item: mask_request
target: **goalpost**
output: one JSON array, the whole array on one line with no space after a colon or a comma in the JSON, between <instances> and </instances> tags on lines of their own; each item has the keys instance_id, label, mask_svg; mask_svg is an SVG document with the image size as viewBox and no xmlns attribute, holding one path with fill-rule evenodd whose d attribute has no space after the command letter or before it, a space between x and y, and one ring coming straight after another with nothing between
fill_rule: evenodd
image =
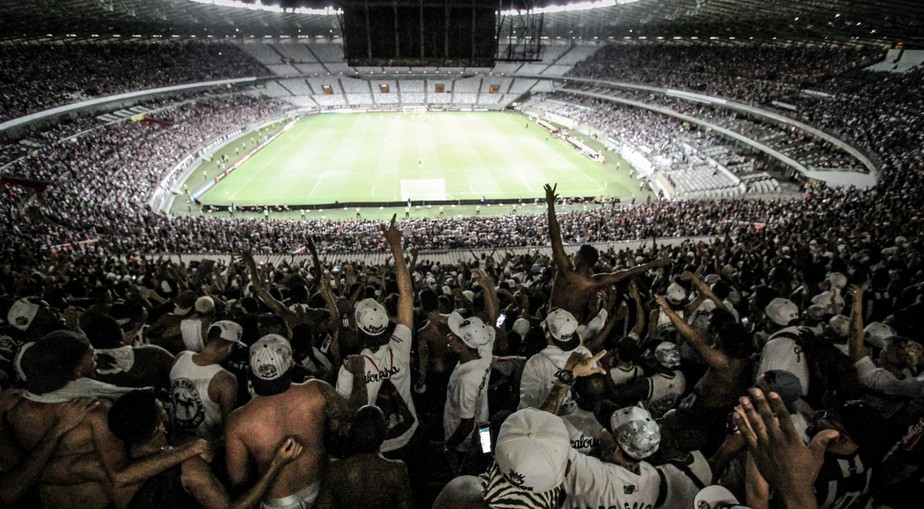
<instances>
[{"instance_id":1,"label":"goalpost","mask_svg":"<svg viewBox=\"0 0 924 509\"><path fill-rule=\"evenodd\" d=\"M402 113L411 113L414 120L424 120L425 114L429 111L428 107L421 105L414 106L402 106Z\"/></svg>"}]
</instances>

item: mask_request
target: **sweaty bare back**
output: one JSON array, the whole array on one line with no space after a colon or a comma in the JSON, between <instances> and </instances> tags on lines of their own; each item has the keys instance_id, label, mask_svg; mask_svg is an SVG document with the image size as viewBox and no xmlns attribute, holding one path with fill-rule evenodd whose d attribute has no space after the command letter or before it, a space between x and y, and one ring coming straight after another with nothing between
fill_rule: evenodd
<instances>
[{"instance_id":1,"label":"sweaty bare back","mask_svg":"<svg viewBox=\"0 0 924 509\"><path fill-rule=\"evenodd\" d=\"M90 482L79 472L74 472L71 478L60 479L61 485L37 484L43 506L65 509L95 509L105 507L110 501L109 492L98 482ZM8 413L7 417L12 434L22 447L27 450L32 450L55 423L59 404L40 403L24 400ZM90 419L105 420L105 410L97 409L87 420L65 435L51 458L64 459L71 457L76 458L97 451ZM100 477L105 477L105 473L100 473Z\"/></svg>"},{"instance_id":2,"label":"sweaty bare back","mask_svg":"<svg viewBox=\"0 0 924 509\"><path fill-rule=\"evenodd\" d=\"M326 453L323 442L325 423L325 398L316 386L318 382L306 382L305 384L293 385L285 393L269 396L258 396L230 414L226 434L229 472L235 484L240 484L248 479L241 480L234 472L241 470L241 458L250 458L256 465L257 471L247 476L251 482L267 470L278 448L287 437L294 437L298 443L304 447L304 452L292 462L283 467L266 493L266 498L282 498L293 494L317 482L326 462Z\"/></svg>"}]
</instances>

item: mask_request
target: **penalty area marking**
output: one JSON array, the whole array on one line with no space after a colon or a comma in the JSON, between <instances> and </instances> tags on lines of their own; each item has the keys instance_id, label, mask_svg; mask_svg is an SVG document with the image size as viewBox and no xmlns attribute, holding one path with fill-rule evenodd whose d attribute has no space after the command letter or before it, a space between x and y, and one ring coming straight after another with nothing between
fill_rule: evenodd
<instances>
[{"instance_id":1,"label":"penalty area marking","mask_svg":"<svg viewBox=\"0 0 924 509\"><path fill-rule=\"evenodd\" d=\"M423 201L446 200L445 179L404 179L400 181L400 197L403 202L409 199L415 201Z\"/></svg>"}]
</instances>

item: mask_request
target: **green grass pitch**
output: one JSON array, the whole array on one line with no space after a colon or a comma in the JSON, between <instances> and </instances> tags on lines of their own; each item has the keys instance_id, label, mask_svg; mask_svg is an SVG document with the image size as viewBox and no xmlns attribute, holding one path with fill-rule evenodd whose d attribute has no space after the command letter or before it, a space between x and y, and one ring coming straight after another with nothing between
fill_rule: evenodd
<instances>
[{"instance_id":1,"label":"green grass pitch","mask_svg":"<svg viewBox=\"0 0 924 509\"><path fill-rule=\"evenodd\" d=\"M607 153L607 163L600 163L580 154L565 141L552 136L520 114L509 112L430 112L426 113L385 113L319 114L305 117L201 197L203 203L211 205L288 205L358 202L414 201L472 199L534 199L543 197L543 184L556 182L561 196L628 196L638 188L628 174L628 165L623 162L621 171L616 168L616 155ZM202 184L197 170L190 177L190 186Z\"/></svg>"}]
</instances>

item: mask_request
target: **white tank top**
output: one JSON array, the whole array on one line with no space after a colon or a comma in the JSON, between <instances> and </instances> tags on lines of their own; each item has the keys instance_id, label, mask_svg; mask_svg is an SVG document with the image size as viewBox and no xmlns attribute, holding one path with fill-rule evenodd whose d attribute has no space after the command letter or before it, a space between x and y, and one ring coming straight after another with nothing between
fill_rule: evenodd
<instances>
[{"instance_id":1,"label":"white tank top","mask_svg":"<svg viewBox=\"0 0 924 509\"><path fill-rule=\"evenodd\" d=\"M185 438L192 437L204 438L209 440L220 437L222 430L221 407L208 396L209 384L216 374L224 370L220 365L198 366L192 360L194 352L186 351L180 353L170 372L170 390L174 431L177 435Z\"/></svg>"},{"instance_id":2,"label":"white tank top","mask_svg":"<svg viewBox=\"0 0 924 509\"><path fill-rule=\"evenodd\" d=\"M686 387L684 374L679 371L675 371L673 375L662 373L657 373L649 378L650 383L649 396L646 402L647 408L653 417L659 417L676 406L685 391Z\"/></svg>"}]
</instances>

